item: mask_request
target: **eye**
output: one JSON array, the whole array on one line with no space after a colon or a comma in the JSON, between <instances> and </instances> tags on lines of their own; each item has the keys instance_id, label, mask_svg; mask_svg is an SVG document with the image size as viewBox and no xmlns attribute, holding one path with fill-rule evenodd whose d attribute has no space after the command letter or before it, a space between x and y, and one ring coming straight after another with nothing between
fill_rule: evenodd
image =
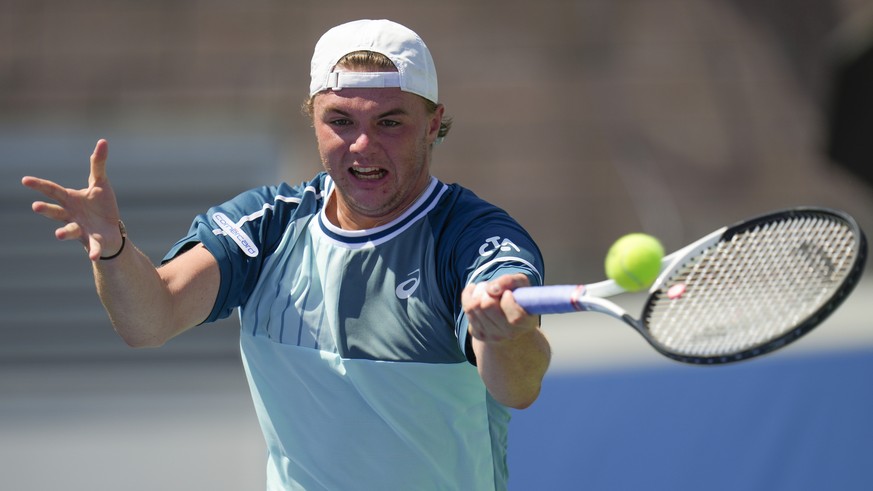
<instances>
[{"instance_id":1,"label":"eye","mask_svg":"<svg viewBox=\"0 0 873 491\"><path fill-rule=\"evenodd\" d=\"M380 120L379 125L391 128L400 126L401 122L394 120Z\"/></svg>"},{"instance_id":2,"label":"eye","mask_svg":"<svg viewBox=\"0 0 873 491\"><path fill-rule=\"evenodd\" d=\"M328 121L328 124L332 126L336 126L341 127L348 126L352 124L352 121L346 118L337 118Z\"/></svg>"}]
</instances>

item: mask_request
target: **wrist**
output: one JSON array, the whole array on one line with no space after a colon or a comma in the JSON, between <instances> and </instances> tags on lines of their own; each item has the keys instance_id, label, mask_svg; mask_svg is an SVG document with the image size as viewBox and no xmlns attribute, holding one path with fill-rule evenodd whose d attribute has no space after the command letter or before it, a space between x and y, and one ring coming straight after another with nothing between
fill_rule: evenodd
<instances>
[{"instance_id":1,"label":"wrist","mask_svg":"<svg viewBox=\"0 0 873 491\"><path fill-rule=\"evenodd\" d=\"M120 246L115 253L109 256L102 256L98 259L103 260L110 260L115 258L121 254L125 248L127 236L126 229L123 222L119 218L118 222L118 226L121 237L121 242Z\"/></svg>"}]
</instances>

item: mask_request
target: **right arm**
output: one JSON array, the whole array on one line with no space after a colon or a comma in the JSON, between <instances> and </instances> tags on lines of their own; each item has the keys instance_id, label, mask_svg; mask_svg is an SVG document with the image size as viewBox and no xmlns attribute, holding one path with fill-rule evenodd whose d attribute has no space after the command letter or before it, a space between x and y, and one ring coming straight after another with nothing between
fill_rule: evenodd
<instances>
[{"instance_id":1,"label":"right arm","mask_svg":"<svg viewBox=\"0 0 873 491\"><path fill-rule=\"evenodd\" d=\"M149 259L128 240L118 256L108 260L100 260L122 248L122 239L118 228L119 212L115 196L105 172L109 144L104 140L99 140L91 157L91 170L87 188L79 190L67 189L53 182L33 177L23 177L22 184L54 200L56 204L39 201L32 203L34 212L65 224L56 230L55 235L59 240L77 240L84 245L92 264L98 293L117 332L129 345L137 347L160 346L173 337L205 320L211 310L218 292L220 273L216 260L202 245L198 245L161 267L156 269Z\"/></svg>"},{"instance_id":2,"label":"right arm","mask_svg":"<svg viewBox=\"0 0 873 491\"><path fill-rule=\"evenodd\" d=\"M217 295L220 276L218 264L210 252L200 243L156 270L150 259L129 243L119 256L109 261L96 261L92 263L97 291L117 333L132 347L157 347L186 330L203 322L209 315Z\"/></svg>"}]
</instances>

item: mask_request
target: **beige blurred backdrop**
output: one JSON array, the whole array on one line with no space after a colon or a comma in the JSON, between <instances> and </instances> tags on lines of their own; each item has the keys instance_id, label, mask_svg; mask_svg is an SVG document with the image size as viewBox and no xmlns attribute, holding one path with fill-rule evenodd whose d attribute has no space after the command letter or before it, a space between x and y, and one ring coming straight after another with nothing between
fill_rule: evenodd
<instances>
[{"instance_id":1,"label":"beige blurred backdrop","mask_svg":"<svg viewBox=\"0 0 873 491\"><path fill-rule=\"evenodd\" d=\"M299 108L308 90L308 63L315 41L328 27L357 18L391 18L416 30L431 48L440 76L440 96L454 122L452 133L436 150L433 173L446 182L459 182L511 212L542 246L548 283L599 281L606 248L620 235L637 230L655 234L670 251L724 224L781 207L818 204L847 210L873 231L873 188L826 154L835 67L856 54L858 43L873 38L870 0L526 0L360 1L200 0L120 1L0 0L0 217L4 234L0 249L0 439L0 489L48 489L63 482L67 489L176 489L182 475L216 489L255 489L246 485L261 478L263 453L238 361L235 318L220 322L215 329L196 329L158 351L130 351L116 338L95 294L89 264L80 246L53 240L54 224L29 212L35 196L18 183L24 174L46 177L75 188L85 185L90 154L98 138L110 140L109 169L131 239L156 261L185 233L194 215L253 186L306 180L320 170L312 130ZM148 458L179 465L168 477L140 476ZM75 460L54 477L41 465L53 450ZM629 345L633 356L655 356L628 330L615 345ZM851 298L853 312L863 312L867 287ZM147 424L131 431L121 414ZM92 452L101 467L82 464ZM112 467L114 477L92 475Z\"/></svg>"},{"instance_id":2,"label":"beige blurred backdrop","mask_svg":"<svg viewBox=\"0 0 873 491\"><path fill-rule=\"evenodd\" d=\"M166 1L156 2L3 0L0 4L0 120L4 126L29 127L36 136L45 123L77 132L85 142L73 153L58 156L67 165L85 165L93 140L106 136L106 128L126 128L145 148L162 146L162 136L209 135L260 134L271 162L256 154L210 168L220 175L229 166L276 170L263 175L265 181L306 179L319 169L311 128L298 109L308 87L308 62L315 40L326 29L343 21L364 17L389 17L420 32L433 52L440 75L440 96L456 123L452 134L437 151L434 173L443 180L460 182L511 211L542 244L551 281L589 280L601 274L601 259L610 242L623 233L640 230L660 236L670 250L716 227L749 215L799 203L843 207L873 227L873 193L824 155L826 112L839 29L869 3L859 0L814 0L792 1L713 0L367 1ZM113 144L109 171L124 173L126 148ZM188 147L172 166L194 165L182 157L199 151ZM190 140L191 147L208 140Z\"/></svg>"}]
</instances>

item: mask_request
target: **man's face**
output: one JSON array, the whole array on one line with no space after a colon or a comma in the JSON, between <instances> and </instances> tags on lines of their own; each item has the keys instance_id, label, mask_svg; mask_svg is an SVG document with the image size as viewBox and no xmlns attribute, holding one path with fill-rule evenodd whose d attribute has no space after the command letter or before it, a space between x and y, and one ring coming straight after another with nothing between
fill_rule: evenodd
<instances>
[{"instance_id":1,"label":"man's face","mask_svg":"<svg viewBox=\"0 0 873 491\"><path fill-rule=\"evenodd\" d=\"M322 163L336 184L335 199L327 209L328 216L340 227L351 229L372 228L399 216L420 196L429 183L430 149L437 136L443 112L442 105L433 113L428 112L424 101L419 97L396 88L358 89L347 88L339 91L325 91L315 96L313 107L313 122Z\"/></svg>"}]
</instances>

